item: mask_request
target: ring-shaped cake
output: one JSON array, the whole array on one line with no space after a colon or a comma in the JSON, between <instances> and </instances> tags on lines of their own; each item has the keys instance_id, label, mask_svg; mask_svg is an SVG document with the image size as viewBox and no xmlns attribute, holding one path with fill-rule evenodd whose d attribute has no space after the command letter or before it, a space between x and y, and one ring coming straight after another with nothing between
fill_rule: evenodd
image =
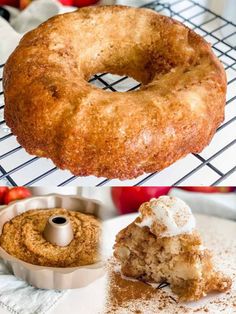
<instances>
[{"instance_id":1,"label":"ring-shaped cake","mask_svg":"<svg viewBox=\"0 0 236 314\"><path fill-rule=\"evenodd\" d=\"M209 143L217 128L223 120L226 90L226 79L224 69L213 53L209 44L197 34L179 22L150 10L120 6L85 7L75 12L61 15L52 18L24 36L6 63L3 80L5 101L5 120L19 142L30 154L51 158L59 168L68 169L77 176L93 175L119 179L133 178L146 172L159 171L191 152L198 153ZM134 91L112 93L87 83L92 75L103 72L130 76L141 83L141 89Z\"/></svg>"}]
</instances>

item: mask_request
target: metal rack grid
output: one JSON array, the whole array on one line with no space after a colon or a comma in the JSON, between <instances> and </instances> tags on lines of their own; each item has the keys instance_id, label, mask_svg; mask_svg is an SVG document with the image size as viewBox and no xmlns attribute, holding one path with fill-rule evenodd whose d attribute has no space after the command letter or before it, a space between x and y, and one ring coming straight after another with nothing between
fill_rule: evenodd
<instances>
[{"instance_id":1,"label":"metal rack grid","mask_svg":"<svg viewBox=\"0 0 236 314\"><path fill-rule=\"evenodd\" d=\"M218 129L210 145L199 154L190 154L162 171L144 175L132 180L121 181L117 179L111 180L104 178L98 178L93 176L85 177L75 177L68 171L63 171L59 169L49 160L28 155L22 147L17 143L16 139L6 125L3 116L4 105L3 100L3 92L0 87L0 184L15 185L56 185L60 186L67 185L89 186L102 185L199 185L236 185L236 52L235 48L236 30L236 24L216 14L202 5L202 1L188 0L173 0L167 1L163 0L161 1L153 1L143 6L152 9L181 21L189 27L193 29L211 43L216 54L222 62L226 70L228 81L228 88L225 121ZM109 91L125 91L137 89L140 85L132 79L109 74L100 74L94 76L89 82ZM0 65L0 86L2 79L2 71L4 64Z\"/></svg>"}]
</instances>

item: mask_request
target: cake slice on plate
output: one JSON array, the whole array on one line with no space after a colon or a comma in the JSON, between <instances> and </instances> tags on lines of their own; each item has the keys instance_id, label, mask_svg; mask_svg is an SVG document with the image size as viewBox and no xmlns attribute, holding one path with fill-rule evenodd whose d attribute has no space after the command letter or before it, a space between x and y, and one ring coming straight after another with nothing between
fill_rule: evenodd
<instances>
[{"instance_id":1,"label":"cake slice on plate","mask_svg":"<svg viewBox=\"0 0 236 314\"><path fill-rule=\"evenodd\" d=\"M123 275L148 282L168 282L173 292L178 295L180 300L185 301L190 301L197 300L204 296L211 291L217 291L222 292L228 290L231 285L231 279L215 269L212 259L211 252L204 247L200 236L195 227L195 219L188 205L176 197L163 196L157 199L153 199L141 205L139 217L124 229L118 233L114 247L114 254L120 263Z\"/></svg>"}]
</instances>

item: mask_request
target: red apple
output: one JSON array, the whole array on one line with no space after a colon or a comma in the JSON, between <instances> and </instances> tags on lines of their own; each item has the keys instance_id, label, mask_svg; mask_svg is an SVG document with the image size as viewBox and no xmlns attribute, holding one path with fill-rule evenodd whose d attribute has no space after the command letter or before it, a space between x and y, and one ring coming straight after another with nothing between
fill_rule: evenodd
<instances>
[{"instance_id":1,"label":"red apple","mask_svg":"<svg viewBox=\"0 0 236 314\"><path fill-rule=\"evenodd\" d=\"M13 201L23 199L28 197L32 195L31 194L29 190L27 188L23 187L15 187L13 188L8 190L8 191L4 196L4 204L6 204L6 205Z\"/></svg>"},{"instance_id":2,"label":"red apple","mask_svg":"<svg viewBox=\"0 0 236 314\"><path fill-rule=\"evenodd\" d=\"M26 8L32 1L33 0L19 0L20 4L20 9L22 10Z\"/></svg>"},{"instance_id":3,"label":"red apple","mask_svg":"<svg viewBox=\"0 0 236 314\"><path fill-rule=\"evenodd\" d=\"M137 211L140 205L145 202L150 200L151 198L155 198L168 193L171 187L160 186L158 187L113 187L111 192L113 201L117 208L120 214L125 214Z\"/></svg>"},{"instance_id":4,"label":"red apple","mask_svg":"<svg viewBox=\"0 0 236 314\"><path fill-rule=\"evenodd\" d=\"M0 0L0 6L5 5L16 7L19 7L19 0Z\"/></svg>"},{"instance_id":5,"label":"red apple","mask_svg":"<svg viewBox=\"0 0 236 314\"><path fill-rule=\"evenodd\" d=\"M3 205L4 203L4 198L9 189L7 186L0 186L0 205Z\"/></svg>"},{"instance_id":6,"label":"red apple","mask_svg":"<svg viewBox=\"0 0 236 314\"><path fill-rule=\"evenodd\" d=\"M74 1L72 0L59 0L61 4L65 5L66 6L73 6L74 5Z\"/></svg>"},{"instance_id":7,"label":"red apple","mask_svg":"<svg viewBox=\"0 0 236 314\"><path fill-rule=\"evenodd\" d=\"M188 191L194 192L209 193L222 193L233 192L235 188L236 187L226 187L204 186L193 186L189 187L185 186L187 187L179 187L182 189Z\"/></svg>"},{"instance_id":8,"label":"red apple","mask_svg":"<svg viewBox=\"0 0 236 314\"><path fill-rule=\"evenodd\" d=\"M98 2L98 0L74 0L73 3L74 6L80 7L92 5Z\"/></svg>"}]
</instances>

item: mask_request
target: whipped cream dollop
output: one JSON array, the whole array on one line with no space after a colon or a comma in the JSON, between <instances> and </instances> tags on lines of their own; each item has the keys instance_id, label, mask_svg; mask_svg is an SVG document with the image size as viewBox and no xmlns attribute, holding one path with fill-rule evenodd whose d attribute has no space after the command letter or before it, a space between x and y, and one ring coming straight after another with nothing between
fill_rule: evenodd
<instances>
[{"instance_id":1,"label":"whipped cream dollop","mask_svg":"<svg viewBox=\"0 0 236 314\"><path fill-rule=\"evenodd\" d=\"M141 205L139 209L141 215L137 219L136 225L140 227L148 227L152 233L159 237L169 237L187 233L191 233L195 228L195 219L189 206L185 202L180 199L176 197L168 196L162 196L157 199L152 199L148 202Z\"/></svg>"}]
</instances>

